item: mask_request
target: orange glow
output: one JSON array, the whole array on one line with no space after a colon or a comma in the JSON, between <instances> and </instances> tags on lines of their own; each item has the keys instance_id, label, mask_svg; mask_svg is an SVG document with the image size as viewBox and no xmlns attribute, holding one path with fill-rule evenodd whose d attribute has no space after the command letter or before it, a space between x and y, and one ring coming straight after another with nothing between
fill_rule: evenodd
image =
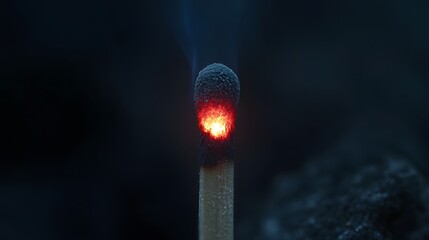
<instances>
[{"instance_id":1,"label":"orange glow","mask_svg":"<svg viewBox=\"0 0 429 240\"><path fill-rule=\"evenodd\" d=\"M207 105L200 108L198 115L199 123L200 127L203 132L208 134L215 139L226 139L232 131L234 123L234 115L232 110L222 105Z\"/></svg>"}]
</instances>

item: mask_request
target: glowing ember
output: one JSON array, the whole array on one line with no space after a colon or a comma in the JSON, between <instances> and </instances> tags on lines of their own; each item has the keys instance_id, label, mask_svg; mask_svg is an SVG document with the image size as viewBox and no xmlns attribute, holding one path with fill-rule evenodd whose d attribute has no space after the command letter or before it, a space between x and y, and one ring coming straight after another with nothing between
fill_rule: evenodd
<instances>
[{"instance_id":1,"label":"glowing ember","mask_svg":"<svg viewBox=\"0 0 429 240\"><path fill-rule=\"evenodd\" d=\"M215 139L226 139L232 131L234 123L234 116L233 111L224 106L220 105L209 105L201 108L198 114L199 124L203 132L209 134Z\"/></svg>"}]
</instances>

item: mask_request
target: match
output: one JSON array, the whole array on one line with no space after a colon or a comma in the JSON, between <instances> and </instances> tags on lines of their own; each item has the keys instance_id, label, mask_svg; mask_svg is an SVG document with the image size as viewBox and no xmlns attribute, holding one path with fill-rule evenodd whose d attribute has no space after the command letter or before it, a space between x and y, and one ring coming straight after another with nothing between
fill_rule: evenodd
<instances>
[{"instance_id":1,"label":"match","mask_svg":"<svg viewBox=\"0 0 429 240\"><path fill-rule=\"evenodd\" d=\"M199 127L201 131L200 154L200 158L201 166L200 171L199 194L199 240L232 240L234 232L233 202L234 198L234 165L233 156L234 152L233 143L233 135L235 127L235 121L240 92L240 84L237 76L231 69L222 64L214 63L200 71L195 83L194 98Z\"/></svg>"}]
</instances>

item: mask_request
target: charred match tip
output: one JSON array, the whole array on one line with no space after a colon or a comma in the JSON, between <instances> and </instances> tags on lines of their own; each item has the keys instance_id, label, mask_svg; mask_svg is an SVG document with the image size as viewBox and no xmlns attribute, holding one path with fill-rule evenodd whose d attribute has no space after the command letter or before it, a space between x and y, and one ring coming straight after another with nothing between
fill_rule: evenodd
<instances>
[{"instance_id":1,"label":"charred match tip","mask_svg":"<svg viewBox=\"0 0 429 240\"><path fill-rule=\"evenodd\" d=\"M233 157L233 134L235 127L235 119L237 107L239 101L240 89L240 84L237 75L229 68L222 64L214 63L209 65L200 71L195 83L194 95L194 99L198 117L199 124L201 131L200 158L203 167L212 167L227 161L232 161Z\"/></svg>"},{"instance_id":2,"label":"charred match tip","mask_svg":"<svg viewBox=\"0 0 429 240\"><path fill-rule=\"evenodd\" d=\"M209 65L200 71L195 83L194 96L194 100L197 107L198 105L210 102L223 101L228 101L234 105L234 107L237 107L239 101L240 89L240 84L237 76L231 69L224 65L219 63L214 63Z\"/></svg>"}]
</instances>

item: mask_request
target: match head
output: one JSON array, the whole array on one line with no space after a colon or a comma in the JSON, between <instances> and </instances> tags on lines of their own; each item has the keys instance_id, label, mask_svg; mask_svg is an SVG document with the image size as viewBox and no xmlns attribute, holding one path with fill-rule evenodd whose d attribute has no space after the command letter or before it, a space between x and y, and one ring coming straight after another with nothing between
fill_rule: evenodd
<instances>
[{"instance_id":1,"label":"match head","mask_svg":"<svg viewBox=\"0 0 429 240\"><path fill-rule=\"evenodd\" d=\"M237 76L231 69L222 64L214 63L209 65L200 71L195 83L194 96L194 100L197 112L200 127L203 133L207 134L217 140L225 140L230 136L234 128L236 111L239 100L240 90L240 84Z\"/></svg>"},{"instance_id":2,"label":"match head","mask_svg":"<svg viewBox=\"0 0 429 240\"><path fill-rule=\"evenodd\" d=\"M209 65L200 71L195 83L194 96L194 100L196 105L206 102L218 101L220 100L224 101L228 101L236 107L238 105L240 92L240 84L237 76L231 69L224 65L219 63L214 63Z\"/></svg>"}]
</instances>

